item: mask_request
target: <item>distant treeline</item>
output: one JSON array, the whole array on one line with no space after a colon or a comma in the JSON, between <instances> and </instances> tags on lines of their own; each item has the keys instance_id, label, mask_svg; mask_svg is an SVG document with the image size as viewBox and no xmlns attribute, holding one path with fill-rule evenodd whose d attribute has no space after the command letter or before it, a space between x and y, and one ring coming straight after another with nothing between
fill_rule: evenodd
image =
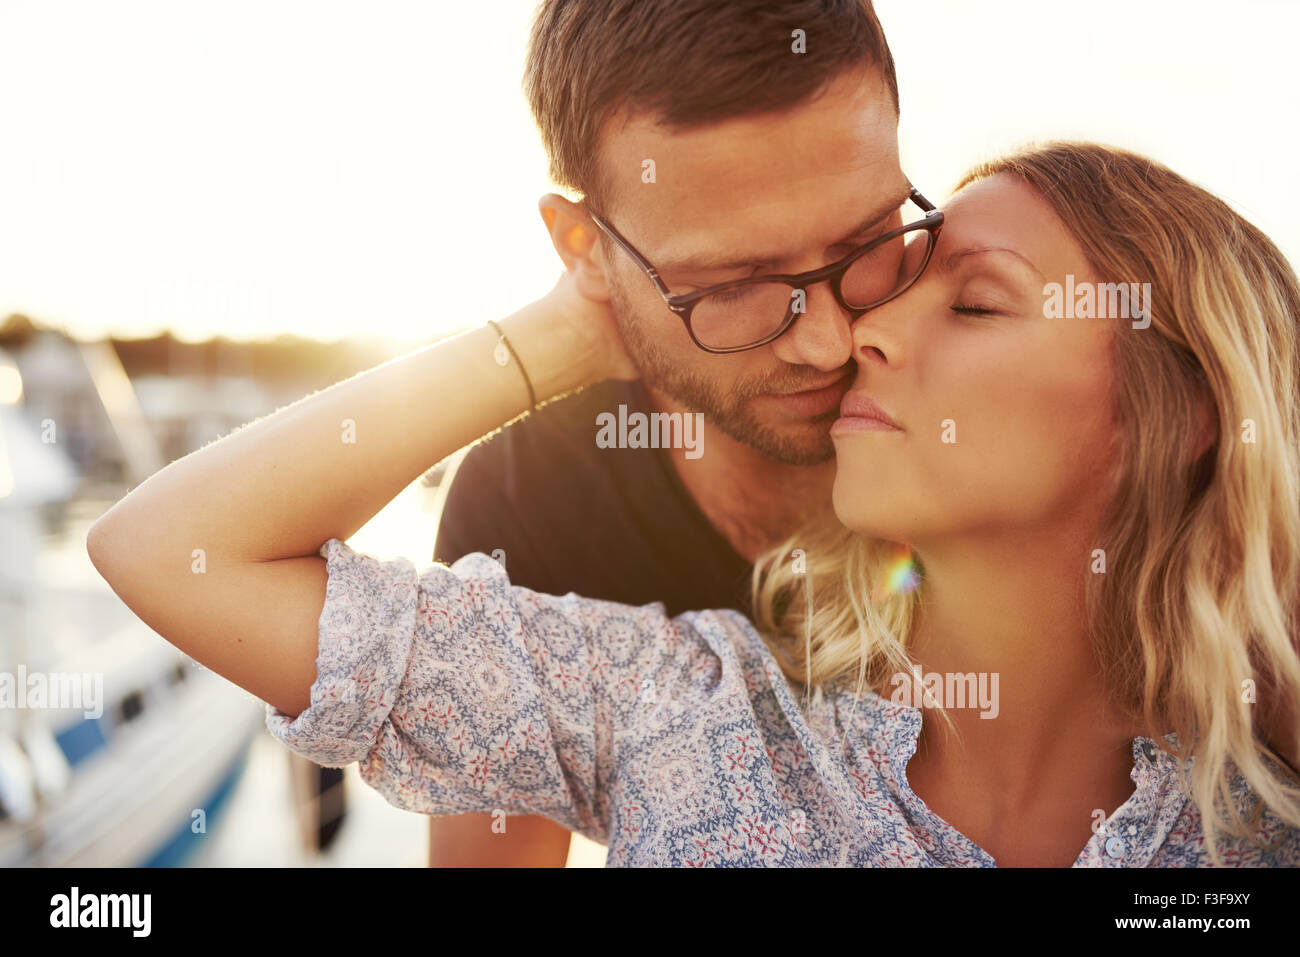
<instances>
[{"instance_id":1,"label":"distant treeline","mask_svg":"<svg viewBox=\"0 0 1300 957\"><path fill-rule=\"evenodd\" d=\"M398 350L373 341L346 339L328 343L284 334L265 341L239 342L220 337L197 343L186 342L165 333L156 337L136 339L109 338L129 377L160 374L248 376L265 382L294 381L317 383L323 387L395 357ZM23 314L10 314L0 326L0 349L22 350L38 332L48 329L66 338L62 330L34 322Z\"/></svg>"}]
</instances>

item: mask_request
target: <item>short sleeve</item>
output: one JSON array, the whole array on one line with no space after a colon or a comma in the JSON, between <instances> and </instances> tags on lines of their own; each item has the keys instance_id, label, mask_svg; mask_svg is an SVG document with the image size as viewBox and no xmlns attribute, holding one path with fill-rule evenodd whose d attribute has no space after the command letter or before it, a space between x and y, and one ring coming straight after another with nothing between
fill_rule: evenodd
<instances>
[{"instance_id":1,"label":"short sleeve","mask_svg":"<svg viewBox=\"0 0 1300 957\"><path fill-rule=\"evenodd\" d=\"M679 646L678 623L667 618L662 605L631 606L577 597L544 595L511 585L501 564L480 553L466 555L449 568L434 564L418 572L406 558L381 562L333 538L320 549L329 569L326 596L319 622L317 672L307 709L294 718L268 704L267 727L278 740L320 765L341 766L356 761L363 779L397 807L430 814L503 811L507 814L540 814L598 841L608 842L608 783L615 770L617 737L635 710L638 688L667 649Z\"/></svg>"}]
</instances>

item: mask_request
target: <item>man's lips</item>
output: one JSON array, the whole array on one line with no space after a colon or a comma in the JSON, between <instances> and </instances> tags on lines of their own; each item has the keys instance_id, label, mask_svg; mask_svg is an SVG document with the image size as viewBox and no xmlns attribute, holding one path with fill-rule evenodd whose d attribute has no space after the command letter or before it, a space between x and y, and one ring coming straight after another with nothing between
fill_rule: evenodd
<instances>
[{"instance_id":1,"label":"man's lips","mask_svg":"<svg viewBox=\"0 0 1300 957\"><path fill-rule=\"evenodd\" d=\"M844 394L840 407L841 417L832 425L832 434L843 432L866 431L903 431L902 427L887 414L877 403L864 393L859 391L851 391Z\"/></svg>"},{"instance_id":2,"label":"man's lips","mask_svg":"<svg viewBox=\"0 0 1300 957\"><path fill-rule=\"evenodd\" d=\"M802 417L814 417L827 414L839 407L849 385L848 378L840 378L823 387L790 393L769 393L765 397L774 400L790 413Z\"/></svg>"}]
</instances>

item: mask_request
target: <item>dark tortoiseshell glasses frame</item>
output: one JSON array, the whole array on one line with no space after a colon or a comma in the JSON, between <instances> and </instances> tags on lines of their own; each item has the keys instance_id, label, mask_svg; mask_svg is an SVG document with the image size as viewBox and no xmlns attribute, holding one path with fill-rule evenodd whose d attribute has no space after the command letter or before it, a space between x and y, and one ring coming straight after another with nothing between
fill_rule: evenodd
<instances>
[{"instance_id":1,"label":"dark tortoiseshell glasses frame","mask_svg":"<svg viewBox=\"0 0 1300 957\"><path fill-rule=\"evenodd\" d=\"M908 199L922 210L924 217L874 238L835 262L821 268L798 274L773 274L750 277L714 285L686 294L673 294L663 282L656 267L616 230L588 208L587 212L595 224L629 255L648 276L669 309L681 319L694 345L707 352L717 354L735 353L761 347L777 339L792 327L800 312L790 307L783 322L774 332L752 343L728 347L712 347L699 342L691 323L692 310L706 297L747 285L766 283L786 284L793 290L804 289L818 282L829 282L837 303L856 320L866 312L895 298L914 285L928 266L944 222L944 214L912 186ZM922 229L929 234L924 259L916 274L885 297L864 306L853 305L845 299L842 289L843 279L848 270L858 259L899 236Z\"/></svg>"}]
</instances>

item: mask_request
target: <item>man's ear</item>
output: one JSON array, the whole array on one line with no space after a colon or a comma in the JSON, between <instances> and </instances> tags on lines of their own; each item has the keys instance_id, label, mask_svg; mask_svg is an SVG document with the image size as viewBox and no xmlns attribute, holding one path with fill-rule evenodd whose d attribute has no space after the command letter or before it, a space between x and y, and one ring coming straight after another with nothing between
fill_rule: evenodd
<instances>
[{"instance_id":1,"label":"man's ear","mask_svg":"<svg viewBox=\"0 0 1300 957\"><path fill-rule=\"evenodd\" d=\"M548 193L539 200L539 210L553 245L568 271L574 272L579 292L592 301L608 301L610 297L605 275L602 249L598 239L598 229L581 206L557 194Z\"/></svg>"}]
</instances>

